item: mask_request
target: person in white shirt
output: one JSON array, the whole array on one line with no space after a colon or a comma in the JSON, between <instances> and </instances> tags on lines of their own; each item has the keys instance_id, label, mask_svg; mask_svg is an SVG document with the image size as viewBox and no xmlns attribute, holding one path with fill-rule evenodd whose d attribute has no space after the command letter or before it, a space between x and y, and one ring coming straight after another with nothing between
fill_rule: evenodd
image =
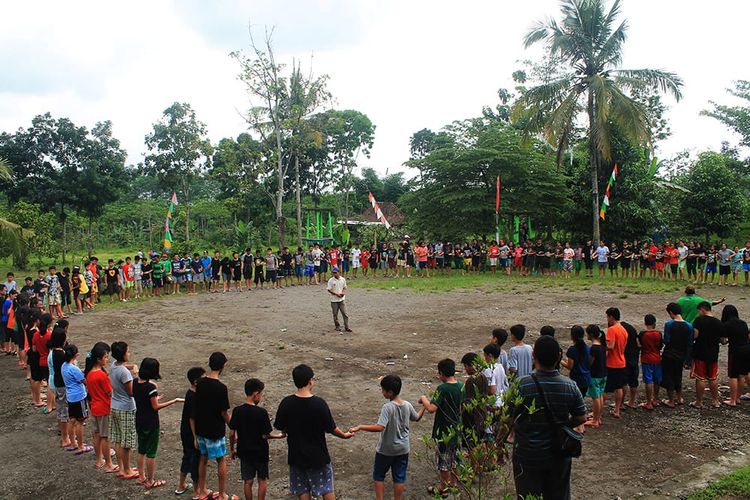
<instances>
[{"instance_id":1,"label":"person in white shirt","mask_svg":"<svg viewBox=\"0 0 750 500\"><path fill-rule=\"evenodd\" d=\"M338 317L340 311L343 318L345 332L353 332L349 327L348 318L345 305L346 279L340 275L338 266L334 266L332 269L333 276L328 280L327 291L331 296L331 307L336 331L341 331L341 328Z\"/></svg>"},{"instance_id":2,"label":"person in white shirt","mask_svg":"<svg viewBox=\"0 0 750 500\"><path fill-rule=\"evenodd\" d=\"M353 249L351 251L351 256L353 272L353 278L357 278L358 270L361 266L361 260L360 262L361 254L361 250L358 244L355 244Z\"/></svg>"},{"instance_id":3,"label":"person in white shirt","mask_svg":"<svg viewBox=\"0 0 750 500\"><path fill-rule=\"evenodd\" d=\"M499 360L501 349L497 344L487 344L483 350L485 361L493 365L482 370L488 381L488 393L496 396L495 406L499 408L503 406L502 395L508 389L509 385L505 371L502 364Z\"/></svg>"}]
</instances>

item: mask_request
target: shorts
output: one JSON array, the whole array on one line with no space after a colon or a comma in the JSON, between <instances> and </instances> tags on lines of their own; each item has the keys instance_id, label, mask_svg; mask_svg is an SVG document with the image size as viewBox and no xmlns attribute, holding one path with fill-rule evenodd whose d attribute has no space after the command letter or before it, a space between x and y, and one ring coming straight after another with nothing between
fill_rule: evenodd
<instances>
[{"instance_id":1,"label":"shorts","mask_svg":"<svg viewBox=\"0 0 750 500\"><path fill-rule=\"evenodd\" d=\"M661 384L662 380L662 368L661 364L642 364L643 384Z\"/></svg>"},{"instance_id":2,"label":"shorts","mask_svg":"<svg viewBox=\"0 0 750 500\"><path fill-rule=\"evenodd\" d=\"M719 268L719 275L722 276L726 276L730 275L731 269L729 265L720 265Z\"/></svg>"},{"instance_id":3,"label":"shorts","mask_svg":"<svg viewBox=\"0 0 750 500\"><path fill-rule=\"evenodd\" d=\"M207 459L221 459L227 455L226 440L224 437L217 439L210 439L199 436L197 438L200 454L209 458Z\"/></svg>"},{"instance_id":4,"label":"shorts","mask_svg":"<svg viewBox=\"0 0 750 500\"><path fill-rule=\"evenodd\" d=\"M194 281L197 282L203 282L207 279L206 278L204 273L196 273L194 276Z\"/></svg>"},{"instance_id":5,"label":"shorts","mask_svg":"<svg viewBox=\"0 0 750 500\"><path fill-rule=\"evenodd\" d=\"M746 345L730 351L728 354L728 378L738 378L743 375L747 375L750 371L750 345Z\"/></svg>"},{"instance_id":6,"label":"shorts","mask_svg":"<svg viewBox=\"0 0 750 500\"><path fill-rule=\"evenodd\" d=\"M256 462L244 459L240 459L240 463L241 477L243 481L253 481L257 475L258 480L265 480L269 479L269 462Z\"/></svg>"},{"instance_id":7,"label":"shorts","mask_svg":"<svg viewBox=\"0 0 750 500\"><path fill-rule=\"evenodd\" d=\"M715 381L718 377L718 361L708 362L697 359L693 361L693 366L691 370L690 377L702 381Z\"/></svg>"},{"instance_id":8,"label":"shorts","mask_svg":"<svg viewBox=\"0 0 750 500\"><path fill-rule=\"evenodd\" d=\"M352 268L355 269L362 267L359 259L353 259L352 262Z\"/></svg>"},{"instance_id":9,"label":"shorts","mask_svg":"<svg viewBox=\"0 0 750 500\"><path fill-rule=\"evenodd\" d=\"M111 444L119 444L122 448L131 449L135 447L137 443L135 424L135 410L121 410L112 408L110 414L110 421L109 436Z\"/></svg>"},{"instance_id":10,"label":"shorts","mask_svg":"<svg viewBox=\"0 0 750 500\"><path fill-rule=\"evenodd\" d=\"M275 270L266 270L265 280L271 282L275 282L277 277L277 271Z\"/></svg>"},{"instance_id":11,"label":"shorts","mask_svg":"<svg viewBox=\"0 0 750 500\"><path fill-rule=\"evenodd\" d=\"M62 422L64 423L69 421L68 405L66 398L66 390L63 386L62 388L55 388L55 401L57 409L56 417L58 422Z\"/></svg>"},{"instance_id":12,"label":"shorts","mask_svg":"<svg viewBox=\"0 0 750 500\"><path fill-rule=\"evenodd\" d=\"M400 267L404 267L406 263L407 262L403 259L398 259L397 262L397 266Z\"/></svg>"},{"instance_id":13,"label":"shorts","mask_svg":"<svg viewBox=\"0 0 750 500\"><path fill-rule=\"evenodd\" d=\"M183 281L184 283L188 283L193 282L193 275L190 273L186 273L183 277Z\"/></svg>"},{"instance_id":14,"label":"shorts","mask_svg":"<svg viewBox=\"0 0 750 500\"><path fill-rule=\"evenodd\" d=\"M496 267L498 262L498 259L496 258L491 258L493 257L489 258L489 265L492 267Z\"/></svg>"},{"instance_id":15,"label":"shorts","mask_svg":"<svg viewBox=\"0 0 750 500\"><path fill-rule=\"evenodd\" d=\"M314 277L315 271L315 267L312 265L306 265L305 268L305 276L308 277Z\"/></svg>"},{"instance_id":16,"label":"shorts","mask_svg":"<svg viewBox=\"0 0 750 500\"><path fill-rule=\"evenodd\" d=\"M683 368L684 362L680 359L678 359L671 355L663 355L661 364L662 370L662 380L660 386L669 391L682 391L682 384Z\"/></svg>"},{"instance_id":17,"label":"shorts","mask_svg":"<svg viewBox=\"0 0 750 500\"><path fill-rule=\"evenodd\" d=\"M627 269L629 270L631 266L631 259L625 259L623 258L621 265L622 269Z\"/></svg>"},{"instance_id":18,"label":"shorts","mask_svg":"<svg viewBox=\"0 0 750 500\"><path fill-rule=\"evenodd\" d=\"M678 264L670 264L670 269L672 274L676 274L678 271Z\"/></svg>"},{"instance_id":19,"label":"shorts","mask_svg":"<svg viewBox=\"0 0 750 500\"><path fill-rule=\"evenodd\" d=\"M334 492L334 481L332 464L330 463L320 468L308 469L293 465L289 465L289 488L292 495L299 496L310 493L312 497L321 497L327 494Z\"/></svg>"},{"instance_id":20,"label":"shorts","mask_svg":"<svg viewBox=\"0 0 750 500\"><path fill-rule=\"evenodd\" d=\"M418 264L418 268L419 270L423 270L427 269L427 261L419 261Z\"/></svg>"},{"instance_id":21,"label":"shorts","mask_svg":"<svg viewBox=\"0 0 750 500\"><path fill-rule=\"evenodd\" d=\"M608 368L607 378L605 388L605 393L611 393L622 388L627 385L628 381L628 374L626 368Z\"/></svg>"},{"instance_id":22,"label":"shorts","mask_svg":"<svg viewBox=\"0 0 750 500\"><path fill-rule=\"evenodd\" d=\"M110 295L114 295L118 293L119 289L118 285L115 282L111 282L107 284L107 293Z\"/></svg>"},{"instance_id":23,"label":"shorts","mask_svg":"<svg viewBox=\"0 0 750 500\"><path fill-rule=\"evenodd\" d=\"M750 272L750 263L743 263L743 269L746 273Z\"/></svg>"},{"instance_id":24,"label":"shorts","mask_svg":"<svg viewBox=\"0 0 750 500\"><path fill-rule=\"evenodd\" d=\"M389 259L388 262L388 268L392 270L396 268L396 261L392 259ZM440 267L442 267L442 262L441 262L437 265Z\"/></svg>"},{"instance_id":25,"label":"shorts","mask_svg":"<svg viewBox=\"0 0 750 500\"><path fill-rule=\"evenodd\" d=\"M60 301L60 296L59 292L54 292L56 293L50 293L47 295L48 305L51 306L55 306L59 305Z\"/></svg>"},{"instance_id":26,"label":"shorts","mask_svg":"<svg viewBox=\"0 0 750 500\"><path fill-rule=\"evenodd\" d=\"M159 278L154 277L152 280L152 284L153 288L161 288L164 286L164 282L163 278L159 277Z\"/></svg>"},{"instance_id":27,"label":"shorts","mask_svg":"<svg viewBox=\"0 0 750 500\"><path fill-rule=\"evenodd\" d=\"M383 270L387 270L388 268L388 263L387 259L385 260L381 260L380 263L380 269ZM424 264L426 269L426 267L427 261L420 264Z\"/></svg>"},{"instance_id":28,"label":"shorts","mask_svg":"<svg viewBox=\"0 0 750 500\"><path fill-rule=\"evenodd\" d=\"M66 306L71 304L71 294L68 292L62 292L60 296L61 301L60 302L62 306Z\"/></svg>"},{"instance_id":29,"label":"shorts","mask_svg":"<svg viewBox=\"0 0 750 500\"><path fill-rule=\"evenodd\" d=\"M656 262L655 265L655 269L658 271L663 271L665 266L666 265L662 262Z\"/></svg>"},{"instance_id":30,"label":"shorts","mask_svg":"<svg viewBox=\"0 0 750 500\"><path fill-rule=\"evenodd\" d=\"M506 268L510 267L511 262L509 258L501 258L500 261L500 265L502 268Z\"/></svg>"},{"instance_id":31,"label":"shorts","mask_svg":"<svg viewBox=\"0 0 750 500\"><path fill-rule=\"evenodd\" d=\"M40 366L36 363L30 364L31 379L36 382L41 382L49 379L49 368Z\"/></svg>"},{"instance_id":32,"label":"shorts","mask_svg":"<svg viewBox=\"0 0 750 500\"><path fill-rule=\"evenodd\" d=\"M244 269L243 267L242 274L244 279L248 280L252 279L252 268L245 267Z\"/></svg>"},{"instance_id":33,"label":"shorts","mask_svg":"<svg viewBox=\"0 0 750 500\"><path fill-rule=\"evenodd\" d=\"M263 268L256 268L255 273L254 281L255 285L264 283L265 279L264 278Z\"/></svg>"},{"instance_id":34,"label":"shorts","mask_svg":"<svg viewBox=\"0 0 750 500\"><path fill-rule=\"evenodd\" d=\"M70 419L81 420L85 420L89 415L89 408L86 399L76 402L68 402L68 414Z\"/></svg>"},{"instance_id":35,"label":"shorts","mask_svg":"<svg viewBox=\"0 0 750 500\"><path fill-rule=\"evenodd\" d=\"M458 455L458 446L454 444L450 444L438 443L436 454L437 458L437 467L439 471L445 472L453 470L456 468L459 460Z\"/></svg>"},{"instance_id":36,"label":"shorts","mask_svg":"<svg viewBox=\"0 0 750 500\"><path fill-rule=\"evenodd\" d=\"M390 468L392 480L394 484L406 484L409 454L393 456L387 456L376 452L373 468L373 481L379 482L383 482Z\"/></svg>"},{"instance_id":37,"label":"shorts","mask_svg":"<svg viewBox=\"0 0 750 500\"><path fill-rule=\"evenodd\" d=\"M687 261L685 260L681 260L678 264L678 268L681 269L685 269L687 266Z\"/></svg>"},{"instance_id":38,"label":"shorts","mask_svg":"<svg viewBox=\"0 0 750 500\"><path fill-rule=\"evenodd\" d=\"M283 270L283 276L286 277L292 277L294 272L294 270L290 267L285 267Z\"/></svg>"},{"instance_id":39,"label":"shorts","mask_svg":"<svg viewBox=\"0 0 750 500\"><path fill-rule=\"evenodd\" d=\"M607 262L598 262L598 269L601 270L606 270L607 268Z\"/></svg>"},{"instance_id":40,"label":"shorts","mask_svg":"<svg viewBox=\"0 0 750 500\"><path fill-rule=\"evenodd\" d=\"M15 330L10 328L8 328L6 323L3 323L1 327L2 329L2 341L7 342L16 342L15 334Z\"/></svg>"},{"instance_id":41,"label":"shorts","mask_svg":"<svg viewBox=\"0 0 750 500\"><path fill-rule=\"evenodd\" d=\"M706 274L715 274L716 272L716 265L714 264L707 264L705 270Z\"/></svg>"},{"instance_id":42,"label":"shorts","mask_svg":"<svg viewBox=\"0 0 750 500\"><path fill-rule=\"evenodd\" d=\"M614 259L611 259L608 264L609 264L609 269L612 270L617 270L619 265L619 261Z\"/></svg>"},{"instance_id":43,"label":"shorts","mask_svg":"<svg viewBox=\"0 0 750 500\"><path fill-rule=\"evenodd\" d=\"M647 269L652 268L651 263L647 260L641 260L640 263L640 268L643 270Z\"/></svg>"},{"instance_id":44,"label":"shorts","mask_svg":"<svg viewBox=\"0 0 750 500\"><path fill-rule=\"evenodd\" d=\"M211 276L211 280L218 283L220 280L220 276L219 274L215 274Z\"/></svg>"},{"instance_id":45,"label":"shorts","mask_svg":"<svg viewBox=\"0 0 750 500\"><path fill-rule=\"evenodd\" d=\"M639 374L638 365L637 363L634 365L627 365L626 367L627 379L627 383L628 387L634 388L638 388Z\"/></svg>"},{"instance_id":46,"label":"shorts","mask_svg":"<svg viewBox=\"0 0 750 500\"><path fill-rule=\"evenodd\" d=\"M96 416L92 417L93 425L93 433L98 433L101 438L108 438L109 434L109 423L110 415L105 415L103 416Z\"/></svg>"},{"instance_id":47,"label":"shorts","mask_svg":"<svg viewBox=\"0 0 750 500\"><path fill-rule=\"evenodd\" d=\"M470 269L472 265L472 259L470 258L464 258L463 261L463 265L465 269Z\"/></svg>"},{"instance_id":48,"label":"shorts","mask_svg":"<svg viewBox=\"0 0 750 500\"><path fill-rule=\"evenodd\" d=\"M295 276L299 278L301 278L303 275L303 266L299 265L296 265L295 268Z\"/></svg>"},{"instance_id":49,"label":"shorts","mask_svg":"<svg viewBox=\"0 0 750 500\"><path fill-rule=\"evenodd\" d=\"M350 267L350 263L348 260L345 260L341 261L340 265L342 269L342 272L346 273L349 271Z\"/></svg>"},{"instance_id":50,"label":"shorts","mask_svg":"<svg viewBox=\"0 0 750 500\"><path fill-rule=\"evenodd\" d=\"M445 259L441 257L437 257L439 258L436 258L436 267L439 269L441 269L445 267Z\"/></svg>"},{"instance_id":51,"label":"shorts","mask_svg":"<svg viewBox=\"0 0 750 500\"><path fill-rule=\"evenodd\" d=\"M607 377L600 378L591 378L591 382L585 395L595 399L600 397L604 394L604 390L606 385Z\"/></svg>"},{"instance_id":52,"label":"shorts","mask_svg":"<svg viewBox=\"0 0 750 500\"><path fill-rule=\"evenodd\" d=\"M133 288L135 282L126 280L124 283L124 288L127 289Z\"/></svg>"},{"instance_id":53,"label":"shorts","mask_svg":"<svg viewBox=\"0 0 750 500\"><path fill-rule=\"evenodd\" d=\"M232 275L231 277L231 273L223 272L221 274L224 282L228 282L231 281Z\"/></svg>"},{"instance_id":54,"label":"shorts","mask_svg":"<svg viewBox=\"0 0 750 500\"><path fill-rule=\"evenodd\" d=\"M140 455L144 455L148 458L156 458L158 448L160 432L159 428L148 430L137 430L138 452Z\"/></svg>"},{"instance_id":55,"label":"shorts","mask_svg":"<svg viewBox=\"0 0 750 500\"><path fill-rule=\"evenodd\" d=\"M573 270L573 261L571 260L563 260L563 270L566 272L572 272Z\"/></svg>"}]
</instances>

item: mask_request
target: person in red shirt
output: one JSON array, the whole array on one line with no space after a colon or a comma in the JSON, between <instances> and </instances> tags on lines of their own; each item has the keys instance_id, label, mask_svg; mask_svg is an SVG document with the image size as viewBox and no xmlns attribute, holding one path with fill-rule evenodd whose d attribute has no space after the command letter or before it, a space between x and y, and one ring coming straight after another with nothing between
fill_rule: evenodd
<instances>
[{"instance_id":1,"label":"person in red shirt","mask_svg":"<svg viewBox=\"0 0 750 500\"><path fill-rule=\"evenodd\" d=\"M48 361L49 349L47 345L51 337L51 331L50 324L52 320L51 316L47 314L42 316L40 329L35 330L31 339L32 349L38 357L38 368L37 377L32 377L32 383L39 384L38 392L41 393L41 382L49 379L49 368ZM48 385L47 391L46 406L44 413L49 414L55 410L54 403L55 396L52 392Z\"/></svg>"},{"instance_id":2,"label":"person in red shirt","mask_svg":"<svg viewBox=\"0 0 750 500\"><path fill-rule=\"evenodd\" d=\"M123 276L124 292L124 297L125 301L130 300L131 290L134 285L134 279L133 270L131 262L131 257L127 256L125 262L121 267L121 271Z\"/></svg>"},{"instance_id":3,"label":"person in red shirt","mask_svg":"<svg viewBox=\"0 0 750 500\"><path fill-rule=\"evenodd\" d=\"M662 333L656 329L656 320L655 316L651 314L647 314L644 319L646 330L642 331L638 334L638 344L641 350L641 356L642 376L646 393L646 401L638 406L648 410L653 410L654 406L658 405L658 399L659 385L662 381L661 358L661 352L663 345L663 340Z\"/></svg>"},{"instance_id":4,"label":"person in red shirt","mask_svg":"<svg viewBox=\"0 0 750 500\"><path fill-rule=\"evenodd\" d=\"M90 413L93 424L93 441L96 460L96 469L104 468L105 472L110 473L119 471L119 467L111 462L110 445L108 440L109 418L111 407L112 388L110 378L104 368L108 364L110 348L106 343L98 342L92 349L86 360L86 366L84 371L86 379L86 385L90 399Z\"/></svg>"},{"instance_id":5,"label":"person in red shirt","mask_svg":"<svg viewBox=\"0 0 750 500\"><path fill-rule=\"evenodd\" d=\"M489 263L494 275L496 272L497 264L500 253L500 249L496 241L492 241L490 245L488 253Z\"/></svg>"},{"instance_id":6,"label":"person in red shirt","mask_svg":"<svg viewBox=\"0 0 750 500\"><path fill-rule=\"evenodd\" d=\"M606 334L607 354L606 358L607 374L607 379L605 389L605 393L614 393L615 401L614 409L610 413L611 417L619 418L623 403L624 395L623 387L628 383L625 354L625 348L628 336L626 330L620 323L620 312L618 308L611 307L606 310L606 315L608 327Z\"/></svg>"}]
</instances>

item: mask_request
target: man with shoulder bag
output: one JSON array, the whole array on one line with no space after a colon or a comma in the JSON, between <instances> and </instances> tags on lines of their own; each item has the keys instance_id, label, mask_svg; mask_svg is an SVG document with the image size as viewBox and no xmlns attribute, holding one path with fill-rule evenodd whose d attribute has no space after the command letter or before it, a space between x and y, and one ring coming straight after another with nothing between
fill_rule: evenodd
<instances>
[{"instance_id":1,"label":"man with shoulder bag","mask_svg":"<svg viewBox=\"0 0 750 500\"><path fill-rule=\"evenodd\" d=\"M586 411L582 395L575 382L560 374L556 367L561 358L562 351L554 337L542 336L534 344L533 355L535 371L530 375L520 378L518 385L519 396L524 400L512 408L514 431L513 469L517 497L521 499L531 495L549 500L570 500L571 459L581 455L581 435L573 429L584 423Z\"/></svg>"}]
</instances>

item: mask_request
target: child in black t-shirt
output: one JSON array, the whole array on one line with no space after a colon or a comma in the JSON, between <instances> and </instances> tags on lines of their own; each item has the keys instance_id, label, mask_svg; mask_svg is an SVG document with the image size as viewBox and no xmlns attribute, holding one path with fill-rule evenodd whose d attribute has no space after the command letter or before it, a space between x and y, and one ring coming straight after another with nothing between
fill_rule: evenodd
<instances>
[{"instance_id":1,"label":"child in black t-shirt","mask_svg":"<svg viewBox=\"0 0 750 500\"><path fill-rule=\"evenodd\" d=\"M254 478L258 477L258 500L264 500L266 493L269 474L269 450L268 439L281 439L286 438L286 434L272 434L272 427L268 413L264 408L257 406L261 401L265 383L252 377L245 382L245 393L247 398L245 403L233 409L229 427L233 431L230 435L230 447L232 459L240 458L242 480L244 481L244 492L245 498L253 498L252 489Z\"/></svg>"},{"instance_id":2,"label":"child in black t-shirt","mask_svg":"<svg viewBox=\"0 0 750 500\"><path fill-rule=\"evenodd\" d=\"M187 371L187 378L191 385L185 395L183 409L180 424L180 435L183 451L183 455L180 468L180 475L179 484L174 493L178 495L184 494L190 486L187 482L187 475L190 474L192 478L193 497L199 497L198 484L198 468L200 457L200 453L195 447L195 438L190 423L190 418L194 411L196 389L198 381L205 376L205 370L200 367L193 367Z\"/></svg>"},{"instance_id":3,"label":"child in black t-shirt","mask_svg":"<svg viewBox=\"0 0 750 500\"><path fill-rule=\"evenodd\" d=\"M137 483L143 485L147 489L153 489L166 485L165 480L154 480L155 460L159 442L160 429L158 411L179 402L184 402L183 398L176 398L163 403L159 401L159 397L157 385L151 381L160 378L158 360L151 358L143 358L138 373L138 378L132 383L132 392L136 405L135 423L138 440L138 464L139 478Z\"/></svg>"}]
</instances>

